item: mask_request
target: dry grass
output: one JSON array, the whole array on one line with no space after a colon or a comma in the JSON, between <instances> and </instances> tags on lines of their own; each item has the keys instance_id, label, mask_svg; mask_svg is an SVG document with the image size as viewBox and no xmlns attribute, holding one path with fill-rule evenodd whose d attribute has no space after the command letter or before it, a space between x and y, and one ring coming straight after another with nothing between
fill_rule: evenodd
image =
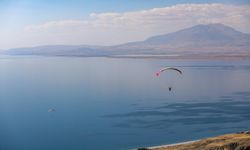
<instances>
[{"instance_id":1,"label":"dry grass","mask_svg":"<svg viewBox=\"0 0 250 150\"><path fill-rule=\"evenodd\" d=\"M173 146L169 146L160 148L156 148L152 150L250 150L250 134L246 134L240 133L238 134L229 134L221 136L211 138L203 139L199 141L186 144L182 144Z\"/></svg>"}]
</instances>

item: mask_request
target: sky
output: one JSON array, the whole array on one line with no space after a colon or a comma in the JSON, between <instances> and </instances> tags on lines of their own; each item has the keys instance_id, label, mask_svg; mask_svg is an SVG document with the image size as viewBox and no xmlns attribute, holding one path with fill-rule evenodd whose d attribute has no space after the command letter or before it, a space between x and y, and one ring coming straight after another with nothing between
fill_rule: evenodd
<instances>
[{"instance_id":1,"label":"sky","mask_svg":"<svg viewBox=\"0 0 250 150\"><path fill-rule=\"evenodd\" d=\"M44 45L114 45L129 42L143 40L151 36L169 33L199 24L220 23L230 26L242 32L250 33L250 0L125 0L51 0L0 0L0 50L22 47L28 47Z\"/></svg>"}]
</instances>

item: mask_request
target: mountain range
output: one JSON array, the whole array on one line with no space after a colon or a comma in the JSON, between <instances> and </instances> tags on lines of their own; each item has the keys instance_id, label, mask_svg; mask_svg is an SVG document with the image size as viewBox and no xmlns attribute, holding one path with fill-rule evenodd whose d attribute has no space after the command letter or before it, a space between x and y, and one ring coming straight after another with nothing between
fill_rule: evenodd
<instances>
[{"instance_id":1,"label":"mountain range","mask_svg":"<svg viewBox=\"0 0 250 150\"><path fill-rule=\"evenodd\" d=\"M165 55L174 56L212 55L210 56L219 55L250 55L250 34L243 33L223 24L201 24L192 27L180 30L176 32L150 37L143 41L133 42L112 46L99 46L79 45L75 46L65 45L57 45L43 46L24 48L18 48L6 50L1 52L2 54L15 55L34 55L57 56L84 56L88 57L93 56L113 56L111 57L120 56L161 56Z\"/></svg>"}]
</instances>

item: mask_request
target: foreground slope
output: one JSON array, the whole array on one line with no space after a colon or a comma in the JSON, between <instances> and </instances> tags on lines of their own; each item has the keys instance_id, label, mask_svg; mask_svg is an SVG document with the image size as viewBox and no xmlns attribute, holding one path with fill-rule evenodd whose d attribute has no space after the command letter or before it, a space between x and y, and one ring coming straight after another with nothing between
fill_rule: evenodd
<instances>
[{"instance_id":1,"label":"foreground slope","mask_svg":"<svg viewBox=\"0 0 250 150\"><path fill-rule=\"evenodd\" d=\"M148 149L157 150L250 150L250 133L249 131L244 133L228 134L216 137L204 139L197 141L184 144L180 144L160 147L152 148L148 148ZM145 147L144 150L148 150Z\"/></svg>"}]
</instances>

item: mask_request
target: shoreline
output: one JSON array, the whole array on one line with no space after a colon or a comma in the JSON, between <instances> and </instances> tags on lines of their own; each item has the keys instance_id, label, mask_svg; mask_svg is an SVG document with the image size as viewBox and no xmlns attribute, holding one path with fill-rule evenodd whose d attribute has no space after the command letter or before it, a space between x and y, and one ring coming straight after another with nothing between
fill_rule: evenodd
<instances>
[{"instance_id":1,"label":"shoreline","mask_svg":"<svg viewBox=\"0 0 250 150\"><path fill-rule=\"evenodd\" d=\"M105 57L112 58L120 58L137 59L167 59L172 60L170 59L176 60L180 59L181 60L215 60L245 60L250 59L250 54L242 54L238 55L234 54L236 55L115 55L107 56Z\"/></svg>"},{"instance_id":2,"label":"shoreline","mask_svg":"<svg viewBox=\"0 0 250 150\"><path fill-rule=\"evenodd\" d=\"M88 55L90 56L84 55L52 55L34 54L20 54L16 55L6 54L1 54L0 52L0 56L32 56L51 57L64 57L73 58L71 57L80 58L90 58L97 57L109 58L134 59L158 59L177 60L250 60L250 54L243 54L235 55L237 54L219 55L171 55L173 54L169 55Z\"/></svg>"},{"instance_id":3,"label":"shoreline","mask_svg":"<svg viewBox=\"0 0 250 150\"><path fill-rule=\"evenodd\" d=\"M141 148L136 148L131 150L136 150L145 149L145 150L149 149L150 150L162 148L167 148L168 147L181 145L185 144L189 144L200 141L201 140L191 140L189 141L181 142L169 144L160 145L156 146L151 146L147 147L143 148L145 147Z\"/></svg>"},{"instance_id":4,"label":"shoreline","mask_svg":"<svg viewBox=\"0 0 250 150\"><path fill-rule=\"evenodd\" d=\"M167 144L156 146L152 146L146 148L148 149L152 149L167 148L168 147L181 145L185 144L189 144L200 141L201 140L193 140L189 141L181 142L171 144Z\"/></svg>"}]
</instances>

